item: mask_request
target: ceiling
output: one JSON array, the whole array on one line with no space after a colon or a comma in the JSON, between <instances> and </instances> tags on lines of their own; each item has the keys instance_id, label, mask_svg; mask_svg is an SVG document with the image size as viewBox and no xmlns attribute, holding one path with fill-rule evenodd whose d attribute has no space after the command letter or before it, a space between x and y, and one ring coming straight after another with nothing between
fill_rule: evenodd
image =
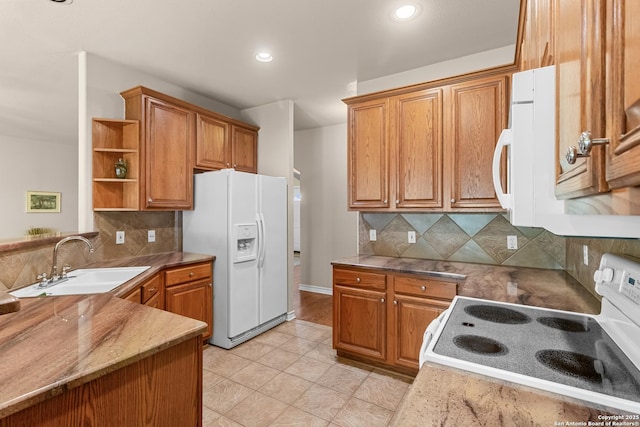
<instances>
[{"instance_id":1,"label":"ceiling","mask_svg":"<svg viewBox=\"0 0 640 427\"><path fill-rule=\"evenodd\" d=\"M77 52L85 51L140 70L164 80L240 109L262 105L285 99L294 100L294 129L298 130L345 122L347 110L340 99L354 95L355 82L369 80L492 49L515 44L520 1L514 0L410 0L422 10L416 19L401 23L391 19L392 10L403 0L167 0L74 0L69 4L60 4L47 0L0 0L0 134L29 139L75 138L77 131ZM271 63L258 63L253 57L260 50L269 50L275 58Z\"/></svg>"}]
</instances>

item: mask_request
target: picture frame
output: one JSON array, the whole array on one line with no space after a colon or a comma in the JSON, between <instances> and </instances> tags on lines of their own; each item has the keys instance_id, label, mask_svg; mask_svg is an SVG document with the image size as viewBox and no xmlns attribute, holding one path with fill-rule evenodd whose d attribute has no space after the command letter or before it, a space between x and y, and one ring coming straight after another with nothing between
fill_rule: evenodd
<instances>
[{"instance_id":1,"label":"picture frame","mask_svg":"<svg viewBox=\"0 0 640 427\"><path fill-rule=\"evenodd\" d=\"M60 213L61 207L61 192L32 191L27 191L26 196L26 212L31 213Z\"/></svg>"}]
</instances>

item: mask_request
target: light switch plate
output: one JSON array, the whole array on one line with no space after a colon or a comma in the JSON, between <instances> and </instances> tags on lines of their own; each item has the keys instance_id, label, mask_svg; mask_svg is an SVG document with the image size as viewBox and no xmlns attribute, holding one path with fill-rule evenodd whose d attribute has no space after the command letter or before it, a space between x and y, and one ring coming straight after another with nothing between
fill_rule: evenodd
<instances>
[{"instance_id":1,"label":"light switch plate","mask_svg":"<svg viewBox=\"0 0 640 427\"><path fill-rule=\"evenodd\" d=\"M155 230L148 230L148 242L155 242L156 240L156 235Z\"/></svg>"},{"instance_id":2,"label":"light switch plate","mask_svg":"<svg viewBox=\"0 0 640 427\"><path fill-rule=\"evenodd\" d=\"M376 241L377 239L377 233L375 229L370 229L369 234L370 234L369 239L371 241Z\"/></svg>"},{"instance_id":3,"label":"light switch plate","mask_svg":"<svg viewBox=\"0 0 640 427\"><path fill-rule=\"evenodd\" d=\"M116 231L116 244L124 244L125 242L125 232L123 231Z\"/></svg>"}]
</instances>

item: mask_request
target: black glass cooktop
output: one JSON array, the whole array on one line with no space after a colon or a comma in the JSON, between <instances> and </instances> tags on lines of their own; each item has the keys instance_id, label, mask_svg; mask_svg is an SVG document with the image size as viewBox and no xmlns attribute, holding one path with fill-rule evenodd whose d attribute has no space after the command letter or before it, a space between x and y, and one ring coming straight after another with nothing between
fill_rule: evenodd
<instances>
[{"instance_id":1,"label":"black glass cooktop","mask_svg":"<svg viewBox=\"0 0 640 427\"><path fill-rule=\"evenodd\" d=\"M433 353L476 364L608 395L640 403L640 372L592 316L541 309L525 306L503 304L465 298L457 298L452 306L452 310L433 349Z\"/></svg>"}]
</instances>

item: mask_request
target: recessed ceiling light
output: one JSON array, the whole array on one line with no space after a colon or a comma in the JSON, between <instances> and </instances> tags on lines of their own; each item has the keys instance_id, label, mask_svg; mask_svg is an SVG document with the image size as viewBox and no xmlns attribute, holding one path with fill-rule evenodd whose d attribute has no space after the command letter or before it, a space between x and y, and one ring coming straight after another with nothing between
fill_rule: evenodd
<instances>
[{"instance_id":1,"label":"recessed ceiling light","mask_svg":"<svg viewBox=\"0 0 640 427\"><path fill-rule=\"evenodd\" d=\"M273 57L270 53L266 52L259 52L261 53L257 53L255 57L259 62L269 62L273 61Z\"/></svg>"},{"instance_id":2,"label":"recessed ceiling light","mask_svg":"<svg viewBox=\"0 0 640 427\"><path fill-rule=\"evenodd\" d=\"M416 4L406 4L395 9L393 16L395 20L401 21L405 21L413 18L418 15L419 9Z\"/></svg>"}]
</instances>

